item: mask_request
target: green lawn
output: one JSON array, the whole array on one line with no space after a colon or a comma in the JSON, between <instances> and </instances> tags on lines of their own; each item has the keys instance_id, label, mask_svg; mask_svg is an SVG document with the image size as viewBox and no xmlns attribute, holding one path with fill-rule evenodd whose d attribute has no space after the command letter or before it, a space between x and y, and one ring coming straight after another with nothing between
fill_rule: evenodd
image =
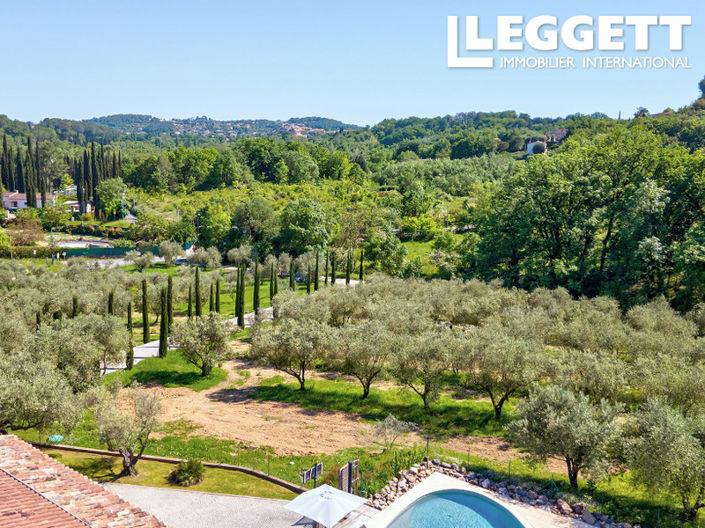
<instances>
[{"instance_id":1,"label":"green lawn","mask_svg":"<svg viewBox=\"0 0 705 528\"><path fill-rule=\"evenodd\" d=\"M200 391L208 389L227 379L227 372L220 368L214 368L208 376L202 377L199 368L186 362L179 350L169 350L166 358L149 358L141 361L135 365L133 369L129 371L125 370L113 372L104 377L104 382L116 377L122 381L123 386L128 386L134 381L141 383L159 383L167 388L186 387L196 391Z\"/></svg>"},{"instance_id":2,"label":"green lawn","mask_svg":"<svg viewBox=\"0 0 705 528\"><path fill-rule=\"evenodd\" d=\"M402 244L407 248L408 252L407 258L410 260L414 260L416 258L420 258L422 265L422 272L424 276L430 277L435 276L438 272L438 268L429 262L429 256L433 249L433 241L422 242L408 241Z\"/></svg>"},{"instance_id":3,"label":"green lawn","mask_svg":"<svg viewBox=\"0 0 705 528\"><path fill-rule=\"evenodd\" d=\"M306 381L306 391L300 391L297 383L286 383L284 377L276 376L262 381L252 397L264 401L276 401L294 403L306 409L319 411L332 410L358 414L367 420L380 421L390 414L405 421L410 421L423 426L424 432L439 438L454 434L491 436L500 436L504 434L504 425L509 421L513 408L512 401L505 405L502 422L497 422L491 403L482 401L466 400L457 400L446 394L442 394L431 406L429 411L424 410L421 398L409 390L390 389L382 390L372 387L370 394L366 400L362 400L362 389L360 385L339 379L334 381L317 379Z\"/></svg>"},{"instance_id":4,"label":"green lawn","mask_svg":"<svg viewBox=\"0 0 705 528\"><path fill-rule=\"evenodd\" d=\"M282 499L293 499L297 494L268 481L241 472L215 468L206 468L204 480L200 483L187 488L173 485L168 481L168 475L176 465L141 459L137 465L138 475L131 477L119 477L122 466L119 458L115 457L86 454L54 449L47 449L45 453L62 463L96 481L190 490L197 491L251 496Z\"/></svg>"},{"instance_id":5,"label":"green lawn","mask_svg":"<svg viewBox=\"0 0 705 528\"><path fill-rule=\"evenodd\" d=\"M173 276L175 277L179 275L179 266L174 265L168 266L162 262L157 262L152 265L144 270L145 273L160 273ZM129 272L135 272L139 273L138 268L134 265L130 264L119 267L123 270Z\"/></svg>"},{"instance_id":6,"label":"green lawn","mask_svg":"<svg viewBox=\"0 0 705 528\"><path fill-rule=\"evenodd\" d=\"M51 264L51 258L48 259L49 266L47 268L47 261L43 258L39 258L32 257L28 258L23 258L18 260L26 265L30 264L40 267L45 268L50 271L55 272L59 271L65 266L65 262L61 261L55 260L54 264Z\"/></svg>"}]
</instances>

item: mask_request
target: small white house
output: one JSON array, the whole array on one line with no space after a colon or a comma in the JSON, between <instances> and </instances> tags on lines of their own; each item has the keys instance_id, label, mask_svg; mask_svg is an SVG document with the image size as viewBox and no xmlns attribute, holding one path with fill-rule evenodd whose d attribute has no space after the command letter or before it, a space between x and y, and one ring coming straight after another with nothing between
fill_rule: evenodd
<instances>
[{"instance_id":1,"label":"small white house","mask_svg":"<svg viewBox=\"0 0 705 528\"><path fill-rule=\"evenodd\" d=\"M10 211L15 211L19 209L27 209L27 197L25 193L13 192L3 192L2 198L3 208L4 208ZM54 194L48 193L46 196L48 203L55 206L56 198ZM42 207L42 200L41 193L36 193L37 207Z\"/></svg>"}]
</instances>

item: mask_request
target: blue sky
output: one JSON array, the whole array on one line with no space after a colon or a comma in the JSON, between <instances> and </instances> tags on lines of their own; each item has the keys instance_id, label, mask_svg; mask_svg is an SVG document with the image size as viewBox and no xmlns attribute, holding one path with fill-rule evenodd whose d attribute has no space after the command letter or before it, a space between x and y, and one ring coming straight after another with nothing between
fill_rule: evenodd
<instances>
[{"instance_id":1,"label":"blue sky","mask_svg":"<svg viewBox=\"0 0 705 528\"><path fill-rule=\"evenodd\" d=\"M117 113L143 113L165 118L206 115L218 119L266 118L273 119L317 115L359 124L373 124L385 118L446 115L464 111L515 110L537 116L558 116L577 112L631 115L639 105L654 111L686 105L696 97L698 81L705 75L705 4L702 0L530 2L361 0L336 2L315 0L183 1L0 1L2 20L0 41L3 51L0 88L0 112L16 119L36 121L48 116L78 119ZM573 15L692 15L694 25L686 31L684 55L690 58L691 70L619 71L568 71L448 70L446 26L448 15L480 15L482 30L494 24L496 15L523 15L528 18L547 13L563 19ZM654 32L650 56L664 53L665 34Z\"/></svg>"}]
</instances>

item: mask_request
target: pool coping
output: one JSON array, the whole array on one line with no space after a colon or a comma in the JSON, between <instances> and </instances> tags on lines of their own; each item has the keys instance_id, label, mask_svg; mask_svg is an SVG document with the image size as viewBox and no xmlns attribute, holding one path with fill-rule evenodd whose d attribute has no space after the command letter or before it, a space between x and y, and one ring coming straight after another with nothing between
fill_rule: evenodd
<instances>
[{"instance_id":1,"label":"pool coping","mask_svg":"<svg viewBox=\"0 0 705 528\"><path fill-rule=\"evenodd\" d=\"M385 528L413 503L424 496L434 492L455 490L471 492L493 501L505 508L526 528L534 528L532 524L525 519L519 508L511 502L504 500L493 493L483 488L471 485L461 480L439 473L433 473L408 491L379 513L364 523L363 528Z\"/></svg>"}]
</instances>

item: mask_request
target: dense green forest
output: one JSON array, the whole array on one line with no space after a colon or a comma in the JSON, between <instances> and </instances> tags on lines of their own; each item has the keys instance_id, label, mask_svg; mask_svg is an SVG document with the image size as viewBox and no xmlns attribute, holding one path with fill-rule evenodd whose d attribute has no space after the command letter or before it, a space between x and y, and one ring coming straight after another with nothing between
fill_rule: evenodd
<instances>
[{"instance_id":1,"label":"dense green forest","mask_svg":"<svg viewBox=\"0 0 705 528\"><path fill-rule=\"evenodd\" d=\"M80 122L48 118L35 126L1 117L3 188L40 195L75 185L75 197L84 213L89 203L97 207L97 221L118 221L130 212L138 219L123 234L134 241L174 240L184 243L197 237L204 247L216 246L222 251L251 244L260 255L287 253L299 255L315 249L364 251L368 264L391 275L501 279L506 285L529 289L563 287L576 296L611 295L627 306L664 295L681 311L705 300L705 151L705 81L699 99L684 108L653 114L642 108L629 120L616 120L600 114L543 120L511 111L385 121L365 129L322 118L292 119L284 124L325 132L302 134L271 122L250 122L250 133L220 134L222 123L204 118L164 121L148 116L120 115ZM54 229L71 229L73 225L44 200L42 211L20 214ZM421 245L428 250L424 262L410 253Z\"/></svg>"}]
</instances>

